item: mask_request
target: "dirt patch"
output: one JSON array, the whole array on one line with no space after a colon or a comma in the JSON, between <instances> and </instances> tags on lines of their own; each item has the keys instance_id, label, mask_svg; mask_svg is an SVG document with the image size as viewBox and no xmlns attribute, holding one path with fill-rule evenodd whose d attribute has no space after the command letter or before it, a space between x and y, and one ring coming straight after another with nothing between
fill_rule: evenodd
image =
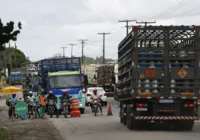
<instances>
[{"instance_id":1,"label":"dirt patch","mask_svg":"<svg viewBox=\"0 0 200 140\"><path fill-rule=\"evenodd\" d=\"M0 140L12 140L10 139L9 138L8 134L4 128L0 128Z\"/></svg>"},{"instance_id":2,"label":"dirt patch","mask_svg":"<svg viewBox=\"0 0 200 140\"><path fill-rule=\"evenodd\" d=\"M7 110L7 108L5 107L0 107L0 127L5 129L8 133L9 134L9 138L12 138L12 140L63 140L59 133L58 132L52 124L46 119L39 119L41 118L35 119L27 119L23 121L19 119L18 120L14 120L14 122L8 119Z\"/></svg>"}]
</instances>

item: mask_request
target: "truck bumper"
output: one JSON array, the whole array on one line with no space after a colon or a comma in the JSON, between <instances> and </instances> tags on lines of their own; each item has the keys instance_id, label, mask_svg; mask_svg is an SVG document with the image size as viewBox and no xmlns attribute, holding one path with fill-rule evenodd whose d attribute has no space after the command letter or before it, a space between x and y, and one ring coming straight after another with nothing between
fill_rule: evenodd
<instances>
[{"instance_id":1,"label":"truck bumper","mask_svg":"<svg viewBox=\"0 0 200 140\"><path fill-rule=\"evenodd\" d=\"M135 119L138 120L199 120L200 118L200 116L136 116Z\"/></svg>"}]
</instances>

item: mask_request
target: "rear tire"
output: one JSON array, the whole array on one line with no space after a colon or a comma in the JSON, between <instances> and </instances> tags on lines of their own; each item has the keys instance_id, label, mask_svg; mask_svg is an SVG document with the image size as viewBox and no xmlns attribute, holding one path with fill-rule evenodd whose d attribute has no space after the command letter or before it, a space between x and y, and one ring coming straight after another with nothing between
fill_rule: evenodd
<instances>
[{"instance_id":1,"label":"rear tire","mask_svg":"<svg viewBox=\"0 0 200 140\"><path fill-rule=\"evenodd\" d=\"M174 126L175 130L180 131L192 131L194 124L194 120L185 120L181 121L176 121L171 124Z\"/></svg>"}]
</instances>

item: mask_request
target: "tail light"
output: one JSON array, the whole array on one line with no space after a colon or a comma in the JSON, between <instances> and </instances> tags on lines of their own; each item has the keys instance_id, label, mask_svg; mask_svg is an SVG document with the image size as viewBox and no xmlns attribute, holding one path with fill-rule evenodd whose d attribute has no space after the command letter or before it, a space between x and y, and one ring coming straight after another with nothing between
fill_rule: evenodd
<instances>
[{"instance_id":1,"label":"tail light","mask_svg":"<svg viewBox=\"0 0 200 140\"><path fill-rule=\"evenodd\" d=\"M195 107L195 104L191 103L193 104L185 104L185 107L190 107L191 108Z\"/></svg>"},{"instance_id":2,"label":"tail light","mask_svg":"<svg viewBox=\"0 0 200 140\"><path fill-rule=\"evenodd\" d=\"M86 94L87 97L88 95L88 97L92 95L90 94Z\"/></svg>"},{"instance_id":3,"label":"tail light","mask_svg":"<svg viewBox=\"0 0 200 140\"><path fill-rule=\"evenodd\" d=\"M138 107L147 107L147 104L139 103L135 105Z\"/></svg>"}]
</instances>

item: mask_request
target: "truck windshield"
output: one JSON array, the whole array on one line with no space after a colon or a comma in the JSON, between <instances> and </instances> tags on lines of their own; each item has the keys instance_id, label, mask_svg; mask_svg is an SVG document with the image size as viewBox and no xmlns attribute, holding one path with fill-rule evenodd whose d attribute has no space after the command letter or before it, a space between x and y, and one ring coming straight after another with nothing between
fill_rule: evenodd
<instances>
[{"instance_id":1,"label":"truck windshield","mask_svg":"<svg viewBox=\"0 0 200 140\"><path fill-rule=\"evenodd\" d=\"M61 75L57 76L53 76L49 77L49 84L51 89L62 88L67 88L80 87L81 85L80 75Z\"/></svg>"},{"instance_id":2,"label":"truck windshield","mask_svg":"<svg viewBox=\"0 0 200 140\"><path fill-rule=\"evenodd\" d=\"M11 74L11 77L21 77L23 75L19 74Z\"/></svg>"}]
</instances>

